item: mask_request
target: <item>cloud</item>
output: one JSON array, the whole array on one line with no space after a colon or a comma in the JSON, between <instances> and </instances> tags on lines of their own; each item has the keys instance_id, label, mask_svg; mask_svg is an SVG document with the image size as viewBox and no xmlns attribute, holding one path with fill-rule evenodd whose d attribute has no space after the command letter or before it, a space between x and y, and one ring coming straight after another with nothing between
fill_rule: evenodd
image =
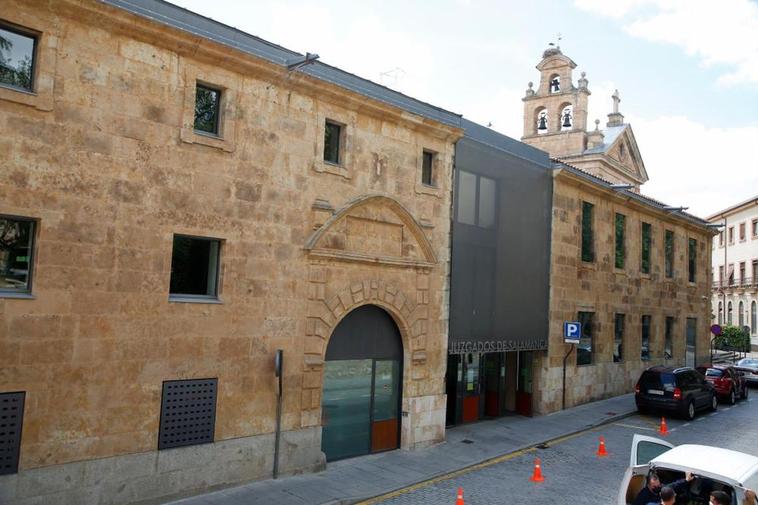
<instances>
[{"instance_id":1,"label":"cloud","mask_svg":"<svg viewBox=\"0 0 758 505\"><path fill-rule=\"evenodd\" d=\"M758 188L758 126L734 128L712 128L680 116L663 116L650 120L633 116L629 121L633 126L634 132L650 178L649 182L642 186L642 193L664 201L668 204L689 206L689 213L704 217L756 195Z\"/></svg>"},{"instance_id":2,"label":"cloud","mask_svg":"<svg viewBox=\"0 0 758 505\"><path fill-rule=\"evenodd\" d=\"M698 58L704 66L722 65L730 69L720 76L718 83L725 85L732 85L745 82L758 84L758 3L752 0L617 0L610 2L606 0L574 0L577 8L622 21L625 31L635 37L650 41L671 44L682 48L688 55Z\"/></svg>"}]
</instances>

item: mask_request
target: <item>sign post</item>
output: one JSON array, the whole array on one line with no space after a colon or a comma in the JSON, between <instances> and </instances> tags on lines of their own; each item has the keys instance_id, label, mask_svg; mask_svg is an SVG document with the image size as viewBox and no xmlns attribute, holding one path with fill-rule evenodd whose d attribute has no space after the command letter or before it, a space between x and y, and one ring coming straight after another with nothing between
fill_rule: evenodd
<instances>
[{"instance_id":1,"label":"sign post","mask_svg":"<svg viewBox=\"0 0 758 505\"><path fill-rule=\"evenodd\" d=\"M569 350L563 360L563 374L562 409L565 409L566 383L566 365L568 357L570 356L576 344L580 343L581 334L582 330L580 322L572 322L566 321L564 324L564 342L571 344Z\"/></svg>"},{"instance_id":2,"label":"sign post","mask_svg":"<svg viewBox=\"0 0 758 505\"><path fill-rule=\"evenodd\" d=\"M276 418L275 445L273 476L274 480L278 477L279 469L279 449L280 445L281 423L282 399L283 358L283 350L280 349L276 351L275 362L275 375L278 379L277 403Z\"/></svg>"}]
</instances>

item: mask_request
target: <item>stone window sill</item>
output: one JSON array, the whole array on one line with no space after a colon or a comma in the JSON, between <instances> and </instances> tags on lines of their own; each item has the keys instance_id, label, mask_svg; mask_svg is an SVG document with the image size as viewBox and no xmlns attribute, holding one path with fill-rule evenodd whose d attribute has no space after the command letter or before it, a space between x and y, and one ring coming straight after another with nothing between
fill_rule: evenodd
<instances>
[{"instance_id":1,"label":"stone window sill","mask_svg":"<svg viewBox=\"0 0 758 505\"><path fill-rule=\"evenodd\" d=\"M433 196L438 197L438 198L442 196L442 191L440 187L436 186L429 185L419 182L415 186L415 191L417 194L421 194Z\"/></svg>"},{"instance_id":2,"label":"stone window sill","mask_svg":"<svg viewBox=\"0 0 758 505\"><path fill-rule=\"evenodd\" d=\"M349 171L344 164L335 164L331 162L324 160L318 160L314 165L314 171L321 173L326 173L343 177L347 179L351 179L351 175Z\"/></svg>"},{"instance_id":3,"label":"stone window sill","mask_svg":"<svg viewBox=\"0 0 758 505\"><path fill-rule=\"evenodd\" d=\"M217 297L204 296L182 295L170 295L168 301L171 303L185 303L208 304L223 304L223 301Z\"/></svg>"},{"instance_id":4,"label":"stone window sill","mask_svg":"<svg viewBox=\"0 0 758 505\"><path fill-rule=\"evenodd\" d=\"M20 292L4 291L0 291L0 298L33 300L37 298L29 292Z\"/></svg>"},{"instance_id":5,"label":"stone window sill","mask_svg":"<svg viewBox=\"0 0 758 505\"><path fill-rule=\"evenodd\" d=\"M202 145L222 150L226 152L234 152L234 147L233 143L216 134L202 132L188 128L182 128L180 137L183 142Z\"/></svg>"}]
</instances>

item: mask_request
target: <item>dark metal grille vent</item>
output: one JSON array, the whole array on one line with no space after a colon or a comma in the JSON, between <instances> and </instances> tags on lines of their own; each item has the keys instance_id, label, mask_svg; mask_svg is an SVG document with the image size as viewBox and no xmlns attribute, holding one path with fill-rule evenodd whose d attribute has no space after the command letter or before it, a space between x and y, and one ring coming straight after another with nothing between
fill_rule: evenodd
<instances>
[{"instance_id":1,"label":"dark metal grille vent","mask_svg":"<svg viewBox=\"0 0 758 505\"><path fill-rule=\"evenodd\" d=\"M164 449L213 442L214 436L217 388L217 379L164 381L163 386L158 449Z\"/></svg>"},{"instance_id":2,"label":"dark metal grille vent","mask_svg":"<svg viewBox=\"0 0 758 505\"><path fill-rule=\"evenodd\" d=\"M17 473L18 469L21 436L23 419L25 392L16 392L14 393L0 393L0 475Z\"/></svg>"}]
</instances>

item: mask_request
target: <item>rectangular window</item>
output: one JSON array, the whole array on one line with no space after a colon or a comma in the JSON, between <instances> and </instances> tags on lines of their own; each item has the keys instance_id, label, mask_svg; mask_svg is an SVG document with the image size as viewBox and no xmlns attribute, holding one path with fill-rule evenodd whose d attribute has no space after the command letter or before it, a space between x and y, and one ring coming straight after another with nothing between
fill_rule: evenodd
<instances>
[{"instance_id":1,"label":"rectangular window","mask_svg":"<svg viewBox=\"0 0 758 505\"><path fill-rule=\"evenodd\" d=\"M753 283L754 285L758 285L758 260L753 260L752 263L752 267Z\"/></svg>"},{"instance_id":2,"label":"rectangular window","mask_svg":"<svg viewBox=\"0 0 758 505\"><path fill-rule=\"evenodd\" d=\"M496 191L497 185L495 180L487 177L479 176L478 226L484 228L490 228L494 225L496 216Z\"/></svg>"},{"instance_id":3,"label":"rectangular window","mask_svg":"<svg viewBox=\"0 0 758 505\"><path fill-rule=\"evenodd\" d=\"M718 285L719 287L723 287L724 285L724 267L725 266L721 265L719 267L719 272Z\"/></svg>"},{"instance_id":4,"label":"rectangular window","mask_svg":"<svg viewBox=\"0 0 758 505\"><path fill-rule=\"evenodd\" d=\"M592 364L592 342L594 312L578 312L578 320L581 324L582 332L579 343L576 348L578 366Z\"/></svg>"},{"instance_id":5,"label":"rectangular window","mask_svg":"<svg viewBox=\"0 0 758 505\"><path fill-rule=\"evenodd\" d=\"M35 56L37 41L36 37L5 25L0 25L0 85L25 91L32 92L34 88L34 72Z\"/></svg>"},{"instance_id":6,"label":"rectangular window","mask_svg":"<svg viewBox=\"0 0 758 505\"><path fill-rule=\"evenodd\" d=\"M424 150L422 154L422 184L429 186L434 186L433 177L433 164L435 156L432 152Z\"/></svg>"},{"instance_id":7,"label":"rectangular window","mask_svg":"<svg viewBox=\"0 0 758 505\"><path fill-rule=\"evenodd\" d=\"M665 278L673 278L674 270L673 271L674 255L674 232L670 230L665 230L665 245L664 243L665 250Z\"/></svg>"},{"instance_id":8,"label":"rectangular window","mask_svg":"<svg viewBox=\"0 0 758 505\"><path fill-rule=\"evenodd\" d=\"M746 223L740 223L739 226L739 240L743 242L746 238Z\"/></svg>"},{"instance_id":9,"label":"rectangular window","mask_svg":"<svg viewBox=\"0 0 758 505\"><path fill-rule=\"evenodd\" d=\"M718 237L719 246L723 246L724 240L724 232L723 230L719 232Z\"/></svg>"},{"instance_id":10,"label":"rectangular window","mask_svg":"<svg viewBox=\"0 0 758 505\"><path fill-rule=\"evenodd\" d=\"M744 285L746 281L746 263L744 262L740 262L739 264L740 280L740 285Z\"/></svg>"},{"instance_id":11,"label":"rectangular window","mask_svg":"<svg viewBox=\"0 0 758 505\"><path fill-rule=\"evenodd\" d=\"M324 144L324 161L334 164L341 164L341 147L342 125L327 120L325 125Z\"/></svg>"},{"instance_id":12,"label":"rectangular window","mask_svg":"<svg viewBox=\"0 0 758 505\"><path fill-rule=\"evenodd\" d=\"M190 297L188 298L216 298L218 289L219 256L220 240L216 239L203 238L175 235L173 242L170 287L170 297L175 298Z\"/></svg>"},{"instance_id":13,"label":"rectangular window","mask_svg":"<svg viewBox=\"0 0 758 505\"><path fill-rule=\"evenodd\" d=\"M734 285L734 264L729 264L728 267L728 284L729 286Z\"/></svg>"},{"instance_id":14,"label":"rectangular window","mask_svg":"<svg viewBox=\"0 0 758 505\"><path fill-rule=\"evenodd\" d=\"M589 262L594 262L594 243L593 220L593 204L586 202L582 202L582 214L581 257L582 261Z\"/></svg>"},{"instance_id":15,"label":"rectangular window","mask_svg":"<svg viewBox=\"0 0 758 505\"><path fill-rule=\"evenodd\" d=\"M688 278L689 282L695 282L696 276L697 249L697 241L693 238L689 238L688 243Z\"/></svg>"},{"instance_id":16,"label":"rectangular window","mask_svg":"<svg viewBox=\"0 0 758 505\"><path fill-rule=\"evenodd\" d=\"M641 318L641 360L650 360L650 337L651 315L643 315Z\"/></svg>"},{"instance_id":17,"label":"rectangular window","mask_svg":"<svg viewBox=\"0 0 758 505\"><path fill-rule=\"evenodd\" d=\"M672 359L673 355L673 336L675 317L667 316L665 320L665 330L664 353L664 359Z\"/></svg>"},{"instance_id":18,"label":"rectangular window","mask_svg":"<svg viewBox=\"0 0 758 505\"><path fill-rule=\"evenodd\" d=\"M33 261L35 226L35 221L30 219L6 216L0 216L0 295L10 293L31 293L31 288Z\"/></svg>"},{"instance_id":19,"label":"rectangular window","mask_svg":"<svg viewBox=\"0 0 758 505\"><path fill-rule=\"evenodd\" d=\"M753 219L751 225L751 234L754 238L758 237L758 219Z\"/></svg>"},{"instance_id":20,"label":"rectangular window","mask_svg":"<svg viewBox=\"0 0 758 505\"><path fill-rule=\"evenodd\" d=\"M461 223L477 226L483 228L490 228L495 225L497 213L497 181L493 179L461 170L458 173L458 184L457 191L453 193L457 199L456 206L456 220Z\"/></svg>"},{"instance_id":21,"label":"rectangular window","mask_svg":"<svg viewBox=\"0 0 758 505\"><path fill-rule=\"evenodd\" d=\"M641 251L641 272L646 274L650 273L651 244L652 238L652 228L650 224L642 222L641 232L642 230Z\"/></svg>"},{"instance_id":22,"label":"rectangular window","mask_svg":"<svg viewBox=\"0 0 758 505\"><path fill-rule=\"evenodd\" d=\"M734 243L734 227L729 227L728 230L728 234L727 239L728 237L728 242L730 245Z\"/></svg>"},{"instance_id":23,"label":"rectangular window","mask_svg":"<svg viewBox=\"0 0 758 505\"><path fill-rule=\"evenodd\" d=\"M196 83L196 95L194 119L194 129L197 131L217 135L219 134L219 119L220 113L221 91Z\"/></svg>"},{"instance_id":24,"label":"rectangular window","mask_svg":"<svg viewBox=\"0 0 758 505\"><path fill-rule=\"evenodd\" d=\"M620 314L616 313L614 320L614 337L613 362L617 363L622 361L623 357L623 338L625 322L625 314Z\"/></svg>"},{"instance_id":25,"label":"rectangular window","mask_svg":"<svg viewBox=\"0 0 758 505\"><path fill-rule=\"evenodd\" d=\"M617 213L615 215L615 268L620 269L624 269L625 259L625 215Z\"/></svg>"}]
</instances>

